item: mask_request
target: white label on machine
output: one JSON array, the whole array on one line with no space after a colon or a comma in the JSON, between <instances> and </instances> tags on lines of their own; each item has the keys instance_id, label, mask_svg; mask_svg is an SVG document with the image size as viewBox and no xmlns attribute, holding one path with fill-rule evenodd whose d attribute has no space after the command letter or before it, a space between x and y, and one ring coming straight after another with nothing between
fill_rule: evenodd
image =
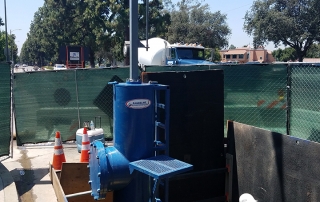
<instances>
[{"instance_id":1,"label":"white label on machine","mask_svg":"<svg viewBox=\"0 0 320 202\"><path fill-rule=\"evenodd\" d=\"M79 60L79 52L70 52L70 60Z\"/></svg>"},{"instance_id":2,"label":"white label on machine","mask_svg":"<svg viewBox=\"0 0 320 202\"><path fill-rule=\"evenodd\" d=\"M150 106L151 102L149 99L133 99L135 100L130 100L126 102L126 106L129 108L136 109L141 109L146 108Z\"/></svg>"}]
</instances>

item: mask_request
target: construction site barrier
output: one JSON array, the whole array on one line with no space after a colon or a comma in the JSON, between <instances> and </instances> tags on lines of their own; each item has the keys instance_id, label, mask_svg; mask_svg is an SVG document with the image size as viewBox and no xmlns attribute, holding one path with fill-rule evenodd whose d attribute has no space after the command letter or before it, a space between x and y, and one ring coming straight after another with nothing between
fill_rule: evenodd
<instances>
[{"instance_id":1,"label":"construction site barrier","mask_svg":"<svg viewBox=\"0 0 320 202\"><path fill-rule=\"evenodd\" d=\"M181 66L147 66L141 71L152 72L175 71L181 72L186 71L213 71L221 68L224 72L224 121L232 120L277 132L315 141L320 141L320 131L317 126L317 121L320 117L318 104L320 83L318 79L320 72L319 67L312 64L289 64L233 65L203 65ZM14 94L18 145L30 142L41 142L50 140L54 141L54 132L60 130L62 141L75 139L77 129L82 128L82 122L91 120L96 116L102 116L102 127L106 138L113 138L113 125L112 86L107 83L113 81L124 82L129 76L129 67L117 68L72 69L61 71L44 71L15 73L14 86ZM9 126L8 122L3 118L4 129ZM205 90L210 94L210 89ZM9 87L2 89L6 91Z\"/></svg>"},{"instance_id":2,"label":"construction site barrier","mask_svg":"<svg viewBox=\"0 0 320 202\"><path fill-rule=\"evenodd\" d=\"M1 130L0 141L0 156L8 155L9 154L10 142L11 130L10 132L11 124L10 120L11 118L11 109L10 105L11 101L11 93L10 95L11 89L10 91L11 85L11 81L10 77L11 77L9 64L3 62L3 63L0 62L0 93L0 126Z\"/></svg>"}]
</instances>

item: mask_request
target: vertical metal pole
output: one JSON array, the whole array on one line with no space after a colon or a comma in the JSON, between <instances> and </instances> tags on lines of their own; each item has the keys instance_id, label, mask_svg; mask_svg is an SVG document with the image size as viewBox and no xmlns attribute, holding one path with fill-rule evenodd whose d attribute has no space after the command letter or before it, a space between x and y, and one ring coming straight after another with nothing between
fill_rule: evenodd
<instances>
[{"instance_id":1,"label":"vertical metal pole","mask_svg":"<svg viewBox=\"0 0 320 202\"><path fill-rule=\"evenodd\" d=\"M11 131L11 137L10 142L11 140L11 158L13 158L13 132L16 131L13 126L14 120L15 122L14 107L13 90L13 86L14 72L14 68L12 64L11 67L12 65L11 70L11 83L10 81L11 88L10 86L11 92L11 121L10 125Z\"/></svg>"},{"instance_id":2,"label":"vertical metal pole","mask_svg":"<svg viewBox=\"0 0 320 202\"><path fill-rule=\"evenodd\" d=\"M286 133L287 135L291 135L291 126L290 128L291 120L291 101L292 97L291 93L292 79L292 68L296 67L289 64L288 64L286 68L287 68L287 86L286 93L287 97L286 98L287 105L286 110Z\"/></svg>"},{"instance_id":3,"label":"vertical metal pole","mask_svg":"<svg viewBox=\"0 0 320 202\"><path fill-rule=\"evenodd\" d=\"M11 50L11 58L12 66L14 62L13 61L13 43L12 30L10 30L10 36L12 39L10 44Z\"/></svg>"},{"instance_id":4,"label":"vertical metal pole","mask_svg":"<svg viewBox=\"0 0 320 202\"><path fill-rule=\"evenodd\" d=\"M9 61L9 54L8 43L7 28L7 22L6 7L6 0L4 0L4 4L5 14L5 25L6 39L6 59L8 63Z\"/></svg>"},{"instance_id":5,"label":"vertical metal pole","mask_svg":"<svg viewBox=\"0 0 320 202\"><path fill-rule=\"evenodd\" d=\"M130 79L134 81L138 80L138 1L136 0L130 0Z\"/></svg>"},{"instance_id":6,"label":"vertical metal pole","mask_svg":"<svg viewBox=\"0 0 320 202\"><path fill-rule=\"evenodd\" d=\"M66 46L66 66L68 70L69 68L68 59L69 61L68 55L69 57L68 50L68 46Z\"/></svg>"},{"instance_id":7,"label":"vertical metal pole","mask_svg":"<svg viewBox=\"0 0 320 202\"><path fill-rule=\"evenodd\" d=\"M13 67L11 70L11 80L10 84L11 94L11 120L10 124L11 132L11 158L13 158ZM6 60L8 64L10 64L9 57L8 40L7 27L7 23L6 6L6 0L4 0L5 18L5 25L6 43Z\"/></svg>"},{"instance_id":8,"label":"vertical metal pole","mask_svg":"<svg viewBox=\"0 0 320 202\"><path fill-rule=\"evenodd\" d=\"M149 0L146 0L146 49L148 52L148 29L149 25L148 21L149 15Z\"/></svg>"},{"instance_id":9,"label":"vertical metal pole","mask_svg":"<svg viewBox=\"0 0 320 202\"><path fill-rule=\"evenodd\" d=\"M79 106L79 94L78 90L77 75L77 69L74 69L75 75L75 79L76 95L77 107L78 123L78 128L81 128L80 111Z\"/></svg>"}]
</instances>

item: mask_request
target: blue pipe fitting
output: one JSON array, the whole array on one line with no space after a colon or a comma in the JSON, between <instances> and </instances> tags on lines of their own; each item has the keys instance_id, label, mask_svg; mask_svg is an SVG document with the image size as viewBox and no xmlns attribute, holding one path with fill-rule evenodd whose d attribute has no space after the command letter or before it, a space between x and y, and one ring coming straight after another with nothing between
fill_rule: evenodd
<instances>
[{"instance_id":1,"label":"blue pipe fitting","mask_svg":"<svg viewBox=\"0 0 320 202\"><path fill-rule=\"evenodd\" d=\"M118 150L113 147L105 147L101 141L94 141L90 146L90 152L91 152L89 160L90 174L90 179L89 183L91 186L92 191L92 195L96 201L97 200L105 198L108 191L111 191L121 189L129 183L131 179L130 172L128 166L129 162Z\"/></svg>"}]
</instances>

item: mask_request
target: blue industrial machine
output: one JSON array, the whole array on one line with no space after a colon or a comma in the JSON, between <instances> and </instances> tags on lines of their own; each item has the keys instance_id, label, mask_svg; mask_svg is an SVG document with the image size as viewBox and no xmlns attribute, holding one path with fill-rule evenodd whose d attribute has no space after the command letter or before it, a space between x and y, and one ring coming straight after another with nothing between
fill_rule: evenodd
<instances>
[{"instance_id":1,"label":"blue industrial machine","mask_svg":"<svg viewBox=\"0 0 320 202\"><path fill-rule=\"evenodd\" d=\"M127 202L162 201L157 197L158 187L161 181L168 182L168 178L174 175L191 170L193 166L189 164L169 157L169 99L169 86L153 83L142 83L139 81L129 81L125 83L114 83L113 105L114 115L114 146L105 147L103 143L99 141L95 141L91 144L89 165L90 171L90 181L92 192L92 196L97 200L105 198L109 191L114 191L114 202ZM160 98L161 90L165 95L165 102L160 104ZM161 113L161 119L165 123L159 122ZM166 190L166 199L168 194Z\"/></svg>"}]
</instances>

